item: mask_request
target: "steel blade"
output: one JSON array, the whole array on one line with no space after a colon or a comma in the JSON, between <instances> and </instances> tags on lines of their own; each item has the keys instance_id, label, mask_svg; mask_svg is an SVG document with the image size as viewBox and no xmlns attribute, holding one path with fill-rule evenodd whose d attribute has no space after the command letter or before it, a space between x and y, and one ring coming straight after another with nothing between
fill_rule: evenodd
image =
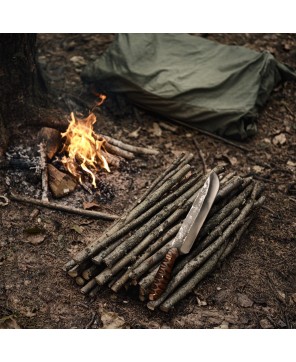
<instances>
[{"instance_id":1,"label":"steel blade","mask_svg":"<svg viewBox=\"0 0 296 362\"><path fill-rule=\"evenodd\" d=\"M219 179L216 173L212 172L206 180L203 186L200 190L190 210L182 224L178 233L175 239L174 244L181 245L179 249L181 254L186 254L190 251L192 246L195 241L202 226L211 208L216 196L219 189Z\"/></svg>"}]
</instances>

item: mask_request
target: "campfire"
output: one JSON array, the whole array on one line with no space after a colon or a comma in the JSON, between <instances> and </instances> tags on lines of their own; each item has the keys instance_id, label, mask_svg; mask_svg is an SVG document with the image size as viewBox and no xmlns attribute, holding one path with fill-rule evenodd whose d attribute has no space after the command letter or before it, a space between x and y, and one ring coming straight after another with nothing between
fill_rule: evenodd
<instances>
[{"instance_id":1,"label":"campfire","mask_svg":"<svg viewBox=\"0 0 296 362\"><path fill-rule=\"evenodd\" d=\"M61 134L63 138L65 138L64 144L61 152L64 152L68 155L62 157L61 161L69 172L78 180L80 184L83 184L82 176L80 170L80 169L90 175L92 181L91 183L96 189L96 174L98 169L102 168L110 172L110 169L108 163L104 154L106 151L104 147L106 140L104 139L99 140L97 135L94 133L93 126L96 121L96 116L92 113L87 117L83 119L76 119L73 112L71 114L71 121L66 132Z\"/></svg>"},{"instance_id":2,"label":"campfire","mask_svg":"<svg viewBox=\"0 0 296 362\"><path fill-rule=\"evenodd\" d=\"M135 146L106 135L96 133L93 127L96 122L96 116L92 111L86 118L77 118L72 111L70 121L67 129L61 133L56 129L43 127L38 134L36 142L38 146L39 159L39 163L32 162L25 159L11 159L4 167L14 167L26 169L38 169L42 180L42 193L41 200L25 196L15 194L11 194L11 199L36 205L90 217L112 220L117 219L117 215L96 211L84 209L57 203L50 199L56 199L64 197L76 190L78 183L90 194L96 193L97 183L97 179L100 179L99 174L102 169L110 173L112 169L120 169L121 164L125 164L138 156L157 155L158 151L155 149L147 147ZM95 107L100 106L106 97L99 94L100 100Z\"/></svg>"}]
</instances>

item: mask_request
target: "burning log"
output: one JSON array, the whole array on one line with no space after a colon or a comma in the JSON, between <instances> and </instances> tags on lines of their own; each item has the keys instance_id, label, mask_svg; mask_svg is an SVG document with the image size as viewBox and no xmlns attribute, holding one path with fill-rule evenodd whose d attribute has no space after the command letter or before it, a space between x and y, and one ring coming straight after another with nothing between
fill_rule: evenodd
<instances>
[{"instance_id":1,"label":"burning log","mask_svg":"<svg viewBox=\"0 0 296 362\"><path fill-rule=\"evenodd\" d=\"M175 236L179 229L182 221L206 178L199 173L192 173L192 169L187 162L191 156L182 155L171 164L160 177L155 180L135 205L116 221L110 229L104 233L99 239L82 250L64 266L64 270L75 269L82 264L87 265L80 275L87 283L80 289L83 294L96 295L100 288L107 283L115 293L123 287L129 288L136 284L140 287L139 297L143 302L148 294L159 265L171 246ZM245 229L246 221L253 217L252 211L264 201L264 197L260 197L262 188L250 178L243 178L234 174L229 175L225 174L221 178L221 187L211 211L190 253L179 259L174 269L172 279L165 292L158 300L149 302L147 307L153 309L159 306L163 310L168 309L192 290L192 285L212 271L217 262L229 254L238 240L234 235L241 235ZM184 292L179 292L191 280ZM219 175L223 170L219 168L215 170Z\"/></svg>"},{"instance_id":2,"label":"burning log","mask_svg":"<svg viewBox=\"0 0 296 362\"><path fill-rule=\"evenodd\" d=\"M48 164L47 168L49 176L49 186L52 193L56 198L60 198L74 191L77 186L77 183L73 177L68 174L64 173L60 171L52 165Z\"/></svg>"},{"instance_id":3,"label":"burning log","mask_svg":"<svg viewBox=\"0 0 296 362\"><path fill-rule=\"evenodd\" d=\"M52 159L57 152L61 146L61 139L62 139L61 135L59 131L55 129L46 127L43 127L39 132L37 137L38 143L43 143L45 148L46 157L50 160Z\"/></svg>"}]
</instances>

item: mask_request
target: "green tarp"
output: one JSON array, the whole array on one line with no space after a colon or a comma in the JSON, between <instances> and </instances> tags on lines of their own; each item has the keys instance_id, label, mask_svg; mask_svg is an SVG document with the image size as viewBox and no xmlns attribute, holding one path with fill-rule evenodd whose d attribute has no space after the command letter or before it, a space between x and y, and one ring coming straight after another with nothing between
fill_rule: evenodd
<instances>
[{"instance_id":1,"label":"green tarp","mask_svg":"<svg viewBox=\"0 0 296 362\"><path fill-rule=\"evenodd\" d=\"M232 46L224 45L199 37L183 34L118 34L115 40L103 55L95 61L87 65L81 75L83 81L87 83L93 83L102 90L122 94L135 104L141 107L164 116L223 136L244 139L256 133L256 118L260 109L265 103L276 84L281 81L289 79L296 79L296 73L286 66L280 63L268 52L259 53L241 46Z\"/></svg>"}]
</instances>

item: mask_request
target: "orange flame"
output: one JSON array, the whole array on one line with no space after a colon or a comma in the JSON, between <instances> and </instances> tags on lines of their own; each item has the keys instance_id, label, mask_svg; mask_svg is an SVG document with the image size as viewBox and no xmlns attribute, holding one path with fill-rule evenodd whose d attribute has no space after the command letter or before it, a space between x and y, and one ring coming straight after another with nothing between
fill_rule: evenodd
<instances>
[{"instance_id":1,"label":"orange flame","mask_svg":"<svg viewBox=\"0 0 296 362\"><path fill-rule=\"evenodd\" d=\"M85 173L89 174L92 180L92 185L96 188L96 178L95 174L98 168L98 166L105 169L110 173L110 170L106 159L103 155L101 149L104 148L105 139L99 140L97 135L93 132L93 125L96 121L96 116L92 113L87 117L83 119L76 119L73 112L71 114L71 121L66 132L60 134L66 138L62 151L65 151L66 155L61 160L69 172L74 175L74 177L78 179L81 184L83 183L79 168L81 168Z\"/></svg>"},{"instance_id":2,"label":"orange flame","mask_svg":"<svg viewBox=\"0 0 296 362\"><path fill-rule=\"evenodd\" d=\"M100 98L100 102L99 100L96 104L96 106L98 106L102 105L106 98L106 95L97 93L94 94Z\"/></svg>"}]
</instances>

